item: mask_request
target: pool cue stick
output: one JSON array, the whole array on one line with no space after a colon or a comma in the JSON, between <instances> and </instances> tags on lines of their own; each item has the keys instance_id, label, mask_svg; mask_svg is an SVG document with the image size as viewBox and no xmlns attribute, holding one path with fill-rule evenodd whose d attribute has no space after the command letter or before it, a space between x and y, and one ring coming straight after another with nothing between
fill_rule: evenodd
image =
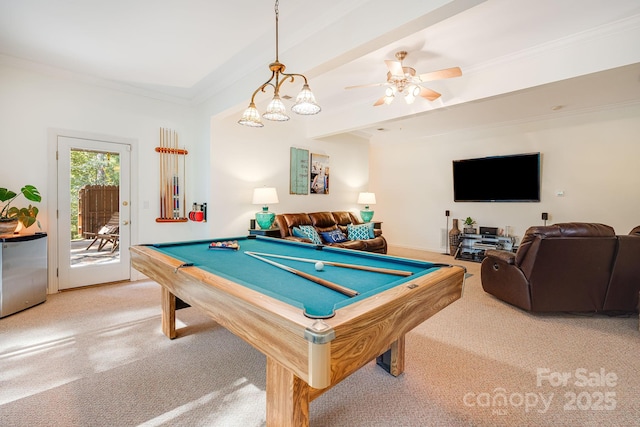
<instances>
[{"instance_id":1,"label":"pool cue stick","mask_svg":"<svg viewBox=\"0 0 640 427\"><path fill-rule=\"evenodd\" d=\"M162 205L161 208L162 214L162 218L166 218L166 214L165 210L166 206L164 193L165 193L164 183L165 179L164 180L165 172L165 161L164 152L166 132L164 128L162 128L162 148L160 153L161 155L161 179L160 183L161 189L161 196L162 194L161 201Z\"/></svg>"},{"instance_id":2,"label":"pool cue stick","mask_svg":"<svg viewBox=\"0 0 640 427\"><path fill-rule=\"evenodd\" d=\"M259 256L251 252L245 251L245 254L282 269L328 288L343 294L347 296L352 297L359 295L359 292L323 279L317 277L310 274L306 273L285 265L267 259Z\"/></svg>"},{"instance_id":3,"label":"pool cue stick","mask_svg":"<svg viewBox=\"0 0 640 427\"><path fill-rule=\"evenodd\" d=\"M164 218L164 199L163 195L164 191L163 187L164 179L164 157L163 153L164 147L164 129L160 127L160 149L159 155L160 154L159 160L160 172L159 190L160 188L160 218Z\"/></svg>"},{"instance_id":4,"label":"pool cue stick","mask_svg":"<svg viewBox=\"0 0 640 427\"><path fill-rule=\"evenodd\" d=\"M176 218L180 218L180 211L179 213L180 205L179 200L180 190L179 171L178 136L177 131L173 133L175 138L174 163L175 185L175 191L174 210Z\"/></svg>"},{"instance_id":5,"label":"pool cue stick","mask_svg":"<svg viewBox=\"0 0 640 427\"><path fill-rule=\"evenodd\" d=\"M164 144L162 153L163 161L163 177L162 181L163 203L163 209L164 213L163 218L168 218L167 208L167 204L166 197L167 199L166 188L166 176L167 172L166 163L166 153L167 137L167 133L166 129L163 129L164 136L164 140L165 144Z\"/></svg>"},{"instance_id":6,"label":"pool cue stick","mask_svg":"<svg viewBox=\"0 0 640 427\"><path fill-rule=\"evenodd\" d=\"M182 209L183 213L182 217L186 217L187 216L186 211L186 147L185 147L182 158L183 158L183 166L182 170L183 182L182 187L183 185L183 205Z\"/></svg>"},{"instance_id":7,"label":"pool cue stick","mask_svg":"<svg viewBox=\"0 0 640 427\"><path fill-rule=\"evenodd\" d=\"M171 218L170 211L171 213L171 203L170 196L171 192L170 189L170 185L171 185L169 176L170 172L170 160L169 156L170 132L167 128L166 131L166 138L165 161L165 183L164 181L165 189L165 206L166 218Z\"/></svg>"},{"instance_id":8,"label":"pool cue stick","mask_svg":"<svg viewBox=\"0 0 640 427\"><path fill-rule=\"evenodd\" d=\"M176 183L175 160L175 131L171 130L171 143L170 148L171 152L170 157L170 166L173 172L171 180L171 198L172 214L172 218L176 219L176 200L175 200L177 181Z\"/></svg>"},{"instance_id":9,"label":"pool cue stick","mask_svg":"<svg viewBox=\"0 0 640 427\"><path fill-rule=\"evenodd\" d=\"M409 271L389 269L385 268L368 266L356 264L352 264L328 261L322 260L318 260L280 255L255 252L251 252L258 255L304 262L311 263L321 262L324 264L338 267L369 271L393 275L404 276L411 276L413 273Z\"/></svg>"}]
</instances>

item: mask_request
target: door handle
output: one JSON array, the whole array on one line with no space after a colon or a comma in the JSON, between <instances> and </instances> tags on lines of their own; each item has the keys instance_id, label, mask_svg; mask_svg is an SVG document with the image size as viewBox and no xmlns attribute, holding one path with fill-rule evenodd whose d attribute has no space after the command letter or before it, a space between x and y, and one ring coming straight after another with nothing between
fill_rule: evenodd
<instances>
[{"instance_id":1,"label":"door handle","mask_svg":"<svg viewBox=\"0 0 640 427\"><path fill-rule=\"evenodd\" d=\"M129 221L124 220L122 223L122 225L129 225Z\"/></svg>"}]
</instances>

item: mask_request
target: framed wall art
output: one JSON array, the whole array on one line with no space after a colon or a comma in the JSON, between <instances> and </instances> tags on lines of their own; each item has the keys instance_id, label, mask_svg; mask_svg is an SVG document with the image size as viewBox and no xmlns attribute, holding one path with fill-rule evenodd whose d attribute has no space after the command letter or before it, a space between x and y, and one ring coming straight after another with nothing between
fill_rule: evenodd
<instances>
[{"instance_id":1,"label":"framed wall art","mask_svg":"<svg viewBox=\"0 0 640 427\"><path fill-rule=\"evenodd\" d=\"M309 191L309 150L294 148L296 147L290 147L290 194L299 195L307 195Z\"/></svg>"},{"instance_id":2,"label":"framed wall art","mask_svg":"<svg viewBox=\"0 0 640 427\"><path fill-rule=\"evenodd\" d=\"M329 156L311 153L310 191L311 194L329 194L329 179L330 173Z\"/></svg>"}]
</instances>

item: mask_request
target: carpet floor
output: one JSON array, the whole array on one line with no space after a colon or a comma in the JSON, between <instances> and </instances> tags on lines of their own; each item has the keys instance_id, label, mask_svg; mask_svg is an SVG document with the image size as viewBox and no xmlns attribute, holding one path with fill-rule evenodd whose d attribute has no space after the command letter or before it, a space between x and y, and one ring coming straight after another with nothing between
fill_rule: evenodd
<instances>
[{"instance_id":1,"label":"carpet floor","mask_svg":"<svg viewBox=\"0 0 640 427\"><path fill-rule=\"evenodd\" d=\"M465 265L468 272L463 297L410 332L406 341L406 366L404 374L394 379L372 362L311 403L311 426L640 426L640 335L637 315L625 317L589 316L567 314L531 315L493 298L481 289L479 263L459 262L445 255L396 249L397 255ZM193 308L178 311L179 336L174 340L166 339L160 329L160 287L150 280L92 287L50 295L45 303L0 320L0 426L261 426L265 424L265 356Z\"/></svg>"}]
</instances>

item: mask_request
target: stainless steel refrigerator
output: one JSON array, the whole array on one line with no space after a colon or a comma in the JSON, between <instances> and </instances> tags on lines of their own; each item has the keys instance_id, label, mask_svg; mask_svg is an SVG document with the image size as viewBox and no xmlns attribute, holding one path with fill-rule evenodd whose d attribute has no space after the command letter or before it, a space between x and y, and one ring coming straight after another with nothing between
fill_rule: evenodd
<instances>
[{"instance_id":1,"label":"stainless steel refrigerator","mask_svg":"<svg viewBox=\"0 0 640 427\"><path fill-rule=\"evenodd\" d=\"M48 276L47 271L47 236L45 232L28 235L0 236L0 318L10 315L44 302L46 298Z\"/></svg>"}]
</instances>

